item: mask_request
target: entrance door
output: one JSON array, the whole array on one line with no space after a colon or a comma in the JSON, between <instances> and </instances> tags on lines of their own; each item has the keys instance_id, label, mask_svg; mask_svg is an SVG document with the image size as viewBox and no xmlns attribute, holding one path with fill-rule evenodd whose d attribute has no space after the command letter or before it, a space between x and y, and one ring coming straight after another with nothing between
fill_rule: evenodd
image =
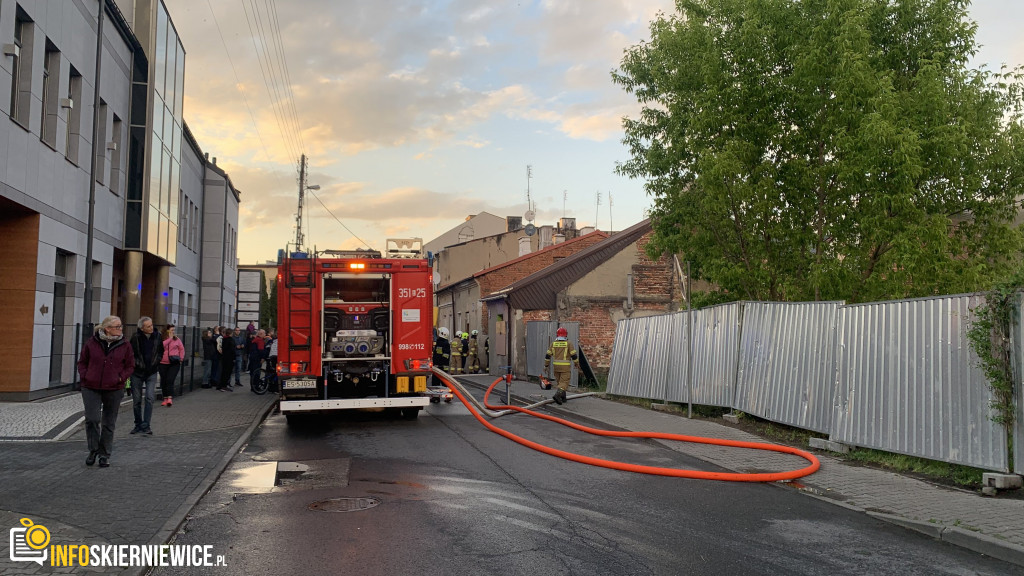
<instances>
[{"instance_id":1,"label":"entrance door","mask_svg":"<svg viewBox=\"0 0 1024 576\"><path fill-rule=\"evenodd\" d=\"M72 256L68 253L58 250L56 256L55 264L51 335L51 351L49 380L51 384L61 384L62 376L65 342L65 334L70 332L70 327L65 325L67 295L69 288L67 278L67 274Z\"/></svg>"}]
</instances>

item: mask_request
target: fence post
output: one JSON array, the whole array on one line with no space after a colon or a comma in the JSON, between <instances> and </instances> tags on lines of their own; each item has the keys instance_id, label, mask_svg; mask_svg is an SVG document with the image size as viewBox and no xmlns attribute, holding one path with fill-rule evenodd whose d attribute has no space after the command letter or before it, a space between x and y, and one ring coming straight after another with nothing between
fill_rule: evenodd
<instances>
[{"instance_id":1,"label":"fence post","mask_svg":"<svg viewBox=\"0 0 1024 576\"><path fill-rule=\"evenodd\" d=\"M687 264L687 305L688 309L687 318L688 333L687 350L687 367L688 407L688 418L692 418L693 373L692 366L693 336L692 322L691 282L690 277L690 262L688 259Z\"/></svg>"}]
</instances>

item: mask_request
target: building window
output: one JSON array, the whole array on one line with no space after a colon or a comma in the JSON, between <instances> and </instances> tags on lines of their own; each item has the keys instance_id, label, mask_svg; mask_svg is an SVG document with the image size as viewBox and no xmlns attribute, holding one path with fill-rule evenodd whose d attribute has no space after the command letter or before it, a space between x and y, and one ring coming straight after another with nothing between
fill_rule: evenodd
<instances>
[{"instance_id":1,"label":"building window","mask_svg":"<svg viewBox=\"0 0 1024 576\"><path fill-rule=\"evenodd\" d=\"M110 148L110 170L109 187L110 191L117 195L120 195L121 178L121 167L122 129L122 123L118 116L114 113L112 124L112 138L109 144Z\"/></svg>"},{"instance_id":2,"label":"building window","mask_svg":"<svg viewBox=\"0 0 1024 576\"><path fill-rule=\"evenodd\" d=\"M31 100L32 68L32 52L34 29L33 23L21 9L17 7L14 38L14 51L12 63L12 76L10 117L27 129L29 124L29 113Z\"/></svg>"},{"instance_id":3,"label":"building window","mask_svg":"<svg viewBox=\"0 0 1024 576\"><path fill-rule=\"evenodd\" d=\"M77 165L79 148L81 111L82 105L81 97L82 91L82 77L73 66L70 66L67 99L65 104L67 112L67 122L65 155L67 159Z\"/></svg>"},{"instance_id":4,"label":"building window","mask_svg":"<svg viewBox=\"0 0 1024 576\"><path fill-rule=\"evenodd\" d=\"M187 248L190 248L187 237L189 213L190 212L188 204L184 196L184 192L179 190L179 204L181 212L179 216L179 224L177 241L182 244Z\"/></svg>"},{"instance_id":5,"label":"building window","mask_svg":"<svg viewBox=\"0 0 1024 576\"><path fill-rule=\"evenodd\" d=\"M59 111L59 89L60 63L60 53L48 38L46 44L46 51L43 63L42 90L42 107L40 139L52 148L56 148L57 122Z\"/></svg>"},{"instance_id":6,"label":"building window","mask_svg":"<svg viewBox=\"0 0 1024 576\"><path fill-rule=\"evenodd\" d=\"M101 98L98 113L97 125L96 148L96 180L100 185L104 185L106 168L106 156L107 122L108 106Z\"/></svg>"}]
</instances>

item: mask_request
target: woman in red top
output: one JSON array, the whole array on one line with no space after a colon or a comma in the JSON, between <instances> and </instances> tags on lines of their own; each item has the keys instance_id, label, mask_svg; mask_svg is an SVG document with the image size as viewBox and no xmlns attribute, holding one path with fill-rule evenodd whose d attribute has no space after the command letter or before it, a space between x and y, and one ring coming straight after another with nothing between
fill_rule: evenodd
<instances>
[{"instance_id":1,"label":"woman in red top","mask_svg":"<svg viewBox=\"0 0 1024 576\"><path fill-rule=\"evenodd\" d=\"M164 351L159 370L163 400L162 406L172 406L172 399L174 388L174 383L178 375L185 353L183 344L175 334L175 328L172 324L166 328L163 344Z\"/></svg>"}]
</instances>

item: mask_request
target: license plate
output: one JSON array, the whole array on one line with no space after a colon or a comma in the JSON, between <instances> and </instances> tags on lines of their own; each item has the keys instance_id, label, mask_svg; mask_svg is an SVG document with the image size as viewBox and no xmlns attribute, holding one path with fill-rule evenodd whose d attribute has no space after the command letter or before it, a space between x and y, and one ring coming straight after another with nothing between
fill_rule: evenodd
<instances>
[{"instance_id":1,"label":"license plate","mask_svg":"<svg viewBox=\"0 0 1024 576\"><path fill-rule=\"evenodd\" d=\"M283 387L286 389L301 389L316 388L316 381L311 379L306 379L298 380L292 379L294 380L288 380L283 383Z\"/></svg>"}]
</instances>

